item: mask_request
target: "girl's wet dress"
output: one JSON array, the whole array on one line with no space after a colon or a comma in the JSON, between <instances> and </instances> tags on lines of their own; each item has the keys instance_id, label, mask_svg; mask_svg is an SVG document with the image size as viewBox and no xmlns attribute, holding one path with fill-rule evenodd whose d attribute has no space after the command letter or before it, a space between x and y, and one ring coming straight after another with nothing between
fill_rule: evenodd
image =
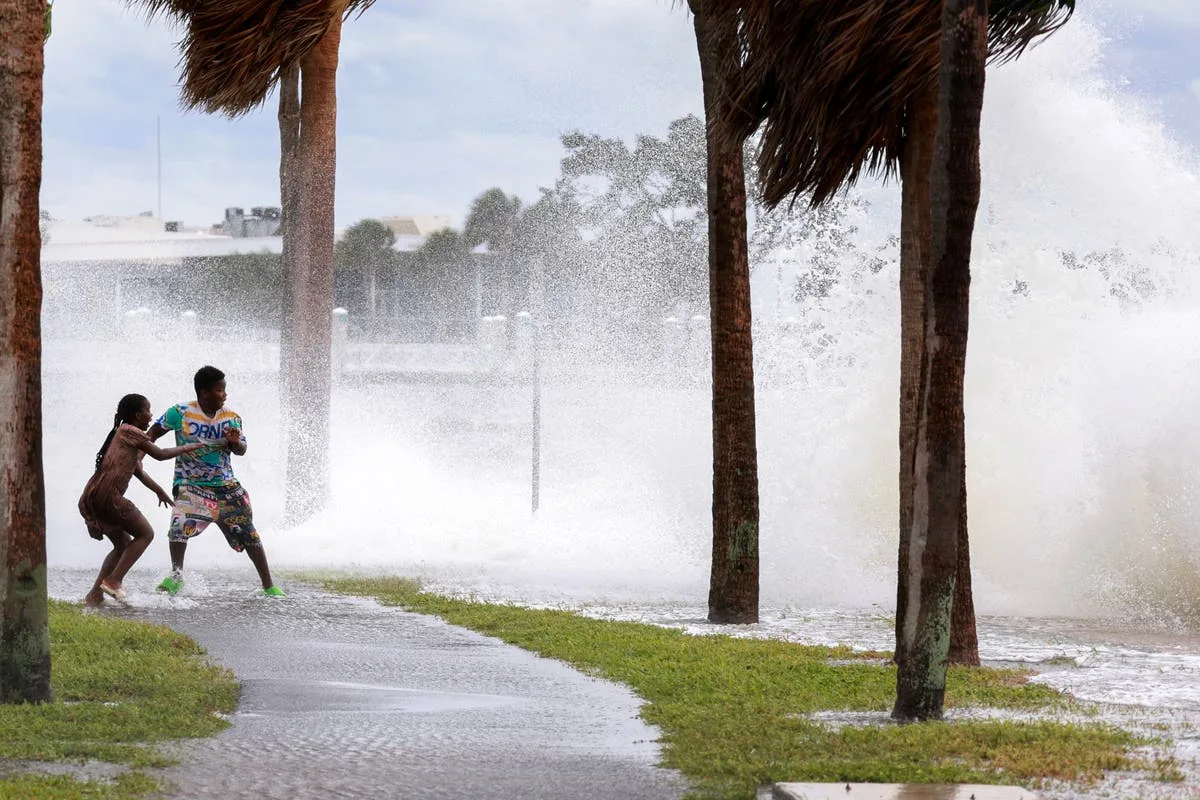
<instances>
[{"instance_id":1,"label":"girl's wet dress","mask_svg":"<svg viewBox=\"0 0 1200 800\"><path fill-rule=\"evenodd\" d=\"M105 536L132 531L134 525L143 515L124 494L144 454L143 447L151 443L146 433L133 425L121 424L115 433L100 465L85 485L78 507L91 537L100 540Z\"/></svg>"}]
</instances>

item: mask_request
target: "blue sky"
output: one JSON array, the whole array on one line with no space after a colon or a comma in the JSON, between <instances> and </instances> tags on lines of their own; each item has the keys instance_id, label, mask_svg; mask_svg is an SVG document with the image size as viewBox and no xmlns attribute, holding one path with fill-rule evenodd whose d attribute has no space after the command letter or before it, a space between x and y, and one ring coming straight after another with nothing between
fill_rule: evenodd
<instances>
[{"instance_id":1,"label":"blue sky","mask_svg":"<svg viewBox=\"0 0 1200 800\"><path fill-rule=\"evenodd\" d=\"M369 216L446 213L460 219L473 196L495 184L528 200L558 175L559 134L575 129L629 138L640 132L661 133L672 118L701 111L699 77L689 17L669 0L377 0L374 8L345 27L339 83L338 226ZM162 120L163 216L197 226L218 221L225 206L277 205L278 136L272 100L263 111L233 121L179 110L176 31L163 22L149 22L117 0L58 0L47 53L43 206L57 217L76 218L97 214L133 214L157 208L155 118ZM1103 70L1115 88L1132 93L1149 105L1178 139L1200 151L1200 0L1081 0L1077 24L1098 25L1106 35Z\"/></svg>"}]
</instances>

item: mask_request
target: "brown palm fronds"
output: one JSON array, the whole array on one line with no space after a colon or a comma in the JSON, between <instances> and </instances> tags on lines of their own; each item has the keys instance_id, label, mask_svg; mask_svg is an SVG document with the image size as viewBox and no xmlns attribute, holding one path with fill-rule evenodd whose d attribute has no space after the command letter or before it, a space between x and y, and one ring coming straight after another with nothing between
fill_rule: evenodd
<instances>
[{"instance_id":1,"label":"brown palm fronds","mask_svg":"<svg viewBox=\"0 0 1200 800\"><path fill-rule=\"evenodd\" d=\"M184 38L179 42L182 103L186 108L237 116L253 110L264 102L277 82L283 70L297 63L322 37L337 16L363 12L374 0L194 0L127 0L132 6L143 9L151 16L166 15L185 27Z\"/></svg>"},{"instance_id":2,"label":"brown palm fronds","mask_svg":"<svg viewBox=\"0 0 1200 800\"><path fill-rule=\"evenodd\" d=\"M942 0L706 0L716 9L739 14L742 21L743 67L726 107L732 109L725 128L742 139L762 125L758 165L763 199L769 207L806 194L815 206L858 179L864 171L886 177L893 175L898 165L905 128L905 113L910 101L938 77ZM1073 12L1075 0L992 0L990 32L992 60L1001 61L1016 57L1035 40L1059 28Z\"/></svg>"},{"instance_id":3,"label":"brown palm fronds","mask_svg":"<svg viewBox=\"0 0 1200 800\"><path fill-rule=\"evenodd\" d=\"M1075 9L1075 0L991 0L989 16L989 36L990 56L993 63L1003 63L1018 57L1032 44L1056 31L1070 19Z\"/></svg>"}]
</instances>

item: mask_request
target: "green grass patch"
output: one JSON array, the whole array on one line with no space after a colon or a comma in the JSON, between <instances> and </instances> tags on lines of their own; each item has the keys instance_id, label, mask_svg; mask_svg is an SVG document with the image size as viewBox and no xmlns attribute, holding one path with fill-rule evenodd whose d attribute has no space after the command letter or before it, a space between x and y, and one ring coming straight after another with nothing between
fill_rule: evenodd
<instances>
[{"instance_id":1,"label":"green grass patch","mask_svg":"<svg viewBox=\"0 0 1200 800\"><path fill-rule=\"evenodd\" d=\"M81 762L93 760L139 768L164 766L174 763L153 746L164 741L213 735L229 725L220 715L234 710L240 690L231 672L210 663L196 642L163 626L84 613L75 605L51 601L49 612L54 703L36 705L0 706L0 759ZM131 773L113 781L76 781L69 777L24 775L0 780L0 797L127 798L144 796L159 784L141 773Z\"/></svg>"},{"instance_id":2,"label":"green grass patch","mask_svg":"<svg viewBox=\"0 0 1200 800\"><path fill-rule=\"evenodd\" d=\"M162 787L156 780L138 772L132 772L117 776L113 781L77 780L69 776L57 775L27 775L0 781L0 800L138 800L159 791Z\"/></svg>"},{"instance_id":3,"label":"green grass patch","mask_svg":"<svg viewBox=\"0 0 1200 800\"><path fill-rule=\"evenodd\" d=\"M1038 783L1047 779L1090 782L1113 770L1139 770L1153 776L1177 774L1132 753L1147 741L1112 725L1043 721L987 721L843 727L838 730L807 716L818 711L890 712L895 690L895 668L854 650L720 636L695 636L653 625L596 620L568 612L473 602L422 593L417 582L405 579L314 578L333 591L370 597L495 637L538 654L563 661L587 673L626 684L645 700L642 717L662 730L663 766L676 768L691 780L696 798L751 798L757 786L778 781ZM1054 712L1078 711L1070 699L1048 687L1028 682L1027 671L952 667L947 685L947 706Z\"/></svg>"}]
</instances>

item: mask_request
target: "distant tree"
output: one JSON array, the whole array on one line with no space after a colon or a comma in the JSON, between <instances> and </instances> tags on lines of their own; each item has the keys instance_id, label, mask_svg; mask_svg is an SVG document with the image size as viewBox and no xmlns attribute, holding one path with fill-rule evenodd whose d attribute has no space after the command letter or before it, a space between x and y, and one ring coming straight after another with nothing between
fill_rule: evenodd
<instances>
[{"instance_id":1,"label":"distant tree","mask_svg":"<svg viewBox=\"0 0 1200 800\"><path fill-rule=\"evenodd\" d=\"M757 226L751 241L751 257L760 263L772 260L780 267L779 251L783 251L800 267L794 283L784 291L788 299L796 302L827 297L848 273L865 269L876 273L885 266L886 260L861 248L855 239L859 231L851 216L851 212L865 213L870 205L860 195L838 195L815 207L809 205L793 210L780 207L760 212Z\"/></svg>"},{"instance_id":2,"label":"distant tree","mask_svg":"<svg viewBox=\"0 0 1200 800\"><path fill-rule=\"evenodd\" d=\"M594 292L624 308L644 312L661 311L680 301L703 305L707 294L707 245L705 237L706 151L704 122L691 115L670 122L666 138L639 134L632 148L621 139L574 132L561 137L567 153L561 164L562 174L554 189L562 201L578 207L580 228L591 240L592 258L578 266L588 270L587 281Z\"/></svg>"},{"instance_id":3,"label":"distant tree","mask_svg":"<svg viewBox=\"0 0 1200 800\"><path fill-rule=\"evenodd\" d=\"M184 284L165 291L159 301L161 306L179 312L198 309L187 307L194 298L212 298L205 306L205 319L222 320L226 327L236 330L243 327L275 328L279 327L281 310L278 298L283 285L281 254L265 252L188 259L179 274Z\"/></svg>"},{"instance_id":4,"label":"distant tree","mask_svg":"<svg viewBox=\"0 0 1200 800\"><path fill-rule=\"evenodd\" d=\"M430 275L436 275L438 270L444 270L458 265L470 249L461 233L453 228L446 228L432 232L416 252L413 267Z\"/></svg>"},{"instance_id":5,"label":"distant tree","mask_svg":"<svg viewBox=\"0 0 1200 800\"><path fill-rule=\"evenodd\" d=\"M522 206L521 200L515 195L507 195L501 188L493 187L480 194L472 203L465 222L462 237L466 248L470 250L486 244L487 254L478 264L486 266L483 278L487 285L479 288L484 294L484 305L489 310L498 310L511 315L524 300L525 288L519 279L525 272L523 265L516 264L516 241Z\"/></svg>"},{"instance_id":6,"label":"distant tree","mask_svg":"<svg viewBox=\"0 0 1200 800\"><path fill-rule=\"evenodd\" d=\"M427 300L427 311L436 337L442 339L462 337L465 333L466 324L473 314L470 305L470 290L473 284L474 273L470 261L470 248L460 232L448 228L432 232L413 256L410 265L415 283Z\"/></svg>"},{"instance_id":7,"label":"distant tree","mask_svg":"<svg viewBox=\"0 0 1200 800\"><path fill-rule=\"evenodd\" d=\"M363 219L348 228L336 245L334 261L335 270L346 272L352 271L360 274L362 278L360 283L364 310L373 325L378 313L378 273L395 265L396 260L393 246L396 240L394 232L378 219Z\"/></svg>"},{"instance_id":8,"label":"distant tree","mask_svg":"<svg viewBox=\"0 0 1200 800\"><path fill-rule=\"evenodd\" d=\"M521 199L514 195L508 195L500 188L494 187L485 191L473 200L464 225L462 238L467 247L472 248L486 243L492 251L508 251L513 248L516 232L516 226L522 207Z\"/></svg>"},{"instance_id":9,"label":"distant tree","mask_svg":"<svg viewBox=\"0 0 1200 800\"><path fill-rule=\"evenodd\" d=\"M585 272L590 256L583 237L580 207L571 198L543 188L541 198L525 207L517 221L513 253L513 271L511 278L517 296L513 304L514 308L527 306L529 282L528 267L537 260L541 262L544 279L544 305L548 317L563 316L579 312L581 304L594 302L594 298L581 296L585 282L580 279Z\"/></svg>"}]
</instances>

